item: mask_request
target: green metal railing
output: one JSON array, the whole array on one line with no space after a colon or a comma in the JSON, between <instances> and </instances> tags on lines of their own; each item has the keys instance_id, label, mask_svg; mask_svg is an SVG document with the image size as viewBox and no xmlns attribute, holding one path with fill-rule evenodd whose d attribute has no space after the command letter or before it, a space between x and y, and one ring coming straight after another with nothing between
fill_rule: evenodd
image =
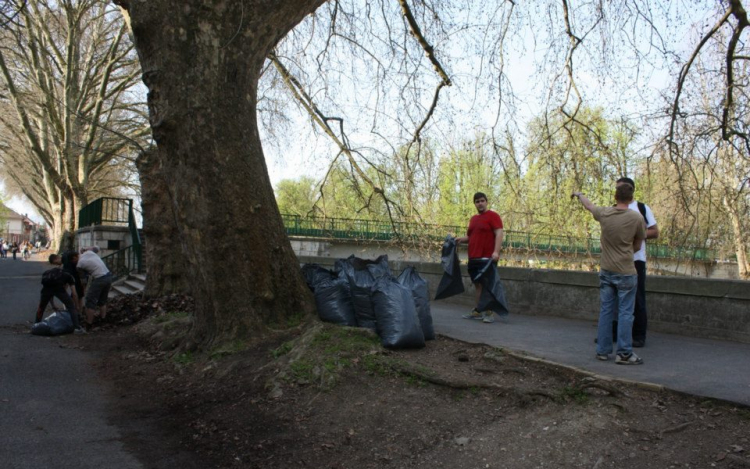
<instances>
[{"instance_id":1,"label":"green metal railing","mask_svg":"<svg viewBox=\"0 0 750 469\"><path fill-rule=\"evenodd\" d=\"M465 233L465 226L409 223L352 219L303 217L297 215L281 214L288 235L293 236L359 240L366 241L384 241L401 240L408 241L429 240L436 241L444 239L447 233L458 235ZM504 249L553 254L601 254L601 244L599 239L575 237L546 235L505 230L503 244ZM696 247L675 247L663 244L647 243L647 255L651 258L689 259L711 261L717 257L714 250Z\"/></svg>"},{"instance_id":2,"label":"green metal railing","mask_svg":"<svg viewBox=\"0 0 750 469\"><path fill-rule=\"evenodd\" d=\"M142 244L136 223L132 200L128 199L103 197L96 200L84 207L79 212L78 229L96 225L119 226L127 226L131 236L131 245L101 258L116 277L124 276L134 271L141 272L143 267L142 260Z\"/></svg>"},{"instance_id":3,"label":"green metal railing","mask_svg":"<svg viewBox=\"0 0 750 469\"><path fill-rule=\"evenodd\" d=\"M128 226L130 221L129 215L132 213L132 200L128 199L103 197L95 200L80 210L78 228L82 228L93 225L124 226Z\"/></svg>"},{"instance_id":4,"label":"green metal railing","mask_svg":"<svg viewBox=\"0 0 750 469\"><path fill-rule=\"evenodd\" d=\"M135 271L140 271L140 256L134 245L132 245L117 251L101 258L102 260L113 275L117 278L124 277Z\"/></svg>"}]
</instances>

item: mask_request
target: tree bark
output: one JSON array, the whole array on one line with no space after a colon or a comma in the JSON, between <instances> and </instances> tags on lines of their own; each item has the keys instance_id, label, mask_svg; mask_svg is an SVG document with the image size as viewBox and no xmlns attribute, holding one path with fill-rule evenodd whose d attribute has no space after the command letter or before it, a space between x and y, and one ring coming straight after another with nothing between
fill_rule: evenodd
<instances>
[{"instance_id":1,"label":"tree bark","mask_svg":"<svg viewBox=\"0 0 750 469\"><path fill-rule=\"evenodd\" d=\"M147 277L145 297L156 297L174 294L189 294L186 265L181 248L177 243L179 232L169 209L171 202L162 167L153 150L148 150L140 154L136 162L140 177L145 249L143 253L143 261L146 267Z\"/></svg>"},{"instance_id":2,"label":"tree bark","mask_svg":"<svg viewBox=\"0 0 750 469\"><path fill-rule=\"evenodd\" d=\"M735 248L735 252L737 257L738 271L740 279L746 280L750 279L750 265L747 254L748 250L748 245L745 233L743 227L743 223L738 210L728 196L725 196L723 202L726 209L729 214L733 231L733 235Z\"/></svg>"},{"instance_id":3,"label":"tree bark","mask_svg":"<svg viewBox=\"0 0 750 469\"><path fill-rule=\"evenodd\" d=\"M151 128L157 145L154 156L164 177L164 186L153 190L168 192L168 206L151 208L155 216L173 218L177 229L177 242L183 254L190 286L197 305L193 338L206 347L219 342L258 335L268 328L285 327L314 312L314 301L302 278L298 262L287 239L267 172L256 121L257 84L265 58L279 40L309 13L313 12L324 0L251 0L237 1L165 0L137 1L115 0L127 11L147 88ZM175 245L152 247L169 251Z\"/></svg>"}]
</instances>

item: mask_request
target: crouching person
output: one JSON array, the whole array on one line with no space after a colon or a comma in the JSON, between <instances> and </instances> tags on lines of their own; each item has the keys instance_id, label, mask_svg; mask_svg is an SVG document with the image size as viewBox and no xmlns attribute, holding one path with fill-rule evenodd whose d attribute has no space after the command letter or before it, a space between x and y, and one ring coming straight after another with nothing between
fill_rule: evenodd
<instances>
[{"instance_id":1,"label":"crouching person","mask_svg":"<svg viewBox=\"0 0 750 469\"><path fill-rule=\"evenodd\" d=\"M61 267L62 261L60 256L56 254L49 255L49 263L56 266L45 272L42 277L42 287L40 301L36 314L35 322L40 322L43 318L44 311L51 300L54 308L54 297L58 298L65 306L70 315L74 328L74 333L80 334L86 332L80 325L78 315L78 311L75 305L78 299L75 288L75 280L71 275L63 271ZM70 287L72 296L67 292L66 287Z\"/></svg>"},{"instance_id":2,"label":"crouching person","mask_svg":"<svg viewBox=\"0 0 750 469\"><path fill-rule=\"evenodd\" d=\"M632 352L632 334L634 306L637 287L637 272L633 263L633 253L639 250L646 235L645 223L641 215L628 208L633 198L633 187L627 184L617 186L615 195L616 203L614 207L597 207L580 192L572 193L601 225L601 263L599 276L600 280L600 312L596 356L600 360L607 360L613 351L612 336L612 325L614 318L618 317L616 364L637 365L643 363L642 359Z\"/></svg>"}]
</instances>

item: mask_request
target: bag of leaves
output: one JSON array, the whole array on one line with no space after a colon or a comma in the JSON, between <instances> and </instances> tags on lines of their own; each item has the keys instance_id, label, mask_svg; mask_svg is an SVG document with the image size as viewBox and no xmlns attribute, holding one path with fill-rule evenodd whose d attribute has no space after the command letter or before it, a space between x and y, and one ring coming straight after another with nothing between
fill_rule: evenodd
<instances>
[{"instance_id":1,"label":"bag of leaves","mask_svg":"<svg viewBox=\"0 0 750 469\"><path fill-rule=\"evenodd\" d=\"M398 279L399 283L411 291L417 313L425 340L434 340L435 336L431 314L429 300L429 290L427 281L421 277L416 268L410 266L403 270Z\"/></svg>"},{"instance_id":2,"label":"bag of leaves","mask_svg":"<svg viewBox=\"0 0 750 469\"><path fill-rule=\"evenodd\" d=\"M438 286L436 292L435 300L445 299L464 292L465 290L463 283L458 255L457 245L454 238L448 235L443 244L441 256L441 262L444 273Z\"/></svg>"},{"instance_id":3,"label":"bag of leaves","mask_svg":"<svg viewBox=\"0 0 750 469\"><path fill-rule=\"evenodd\" d=\"M383 255L374 260L365 260L352 255L348 258L338 260L335 265L335 270L339 271L339 277L348 279L355 314L358 326L374 330L376 329L376 317L373 307L371 296L371 289L377 279L384 277L392 278L387 255Z\"/></svg>"},{"instance_id":4,"label":"bag of leaves","mask_svg":"<svg viewBox=\"0 0 750 469\"><path fill-rule=\"evenodd\" d=\"M316 286L314 294L319 317L324 321L340 325L347 326L356 327L357 323L353 307L349 290L349 285L347 279L330 279L322 281Z\"/></svg>"},{"instance_id":5,"label":"bag of leaves","mask_svg":"<svg viewBox=\"0 0 750 469\"><path fill-rule=\"evenodd\" d=\"M74 329L72 320L69 312L65 311L56 311L44 320L34 324L31 329L31 333L35 335L46 336L53 336L72 333Z\"/></svg>"},{"instance_id":6,"label":"bag of leaves","mask_svg":"<svg viewBox=\"0 0 750 469\"><path fill-rule=\"evenodd\" d=\"M425 346L425 340L417 314L411 291L391 277L381 277L376 282L372 290L372 300L376 316L377 332L380 337L383 346L389 348L421 348Z\"/></svg>"},{"instance_id":7,"label":"bag of leaves","mask_svg":"<svg viewBox=\"0 0 750 469\"><path fill-rule=\"evenodd\" d=\"M316 286L326 281L331 280L336 278L336 274L330 270L326 269L318 264L304 264L302 268L303 275L307 284L311 291L315 291Z\"/></svg>"},{"instance_id":8,"label":"bag of leaves","mask_svg":"<svg viewBox=\"0 0 750 469\"><path fill-rule=\"evenodd\" d=\"M475 283L480 283L482 286L482 291L478 303L476 307L477 311L491 311L500 316L509 315L509 311L505 297L505 292L497 271L497 267L495 263L492 259L488 259L487 263L472 280Z\"/></svg>"}]
</instances>

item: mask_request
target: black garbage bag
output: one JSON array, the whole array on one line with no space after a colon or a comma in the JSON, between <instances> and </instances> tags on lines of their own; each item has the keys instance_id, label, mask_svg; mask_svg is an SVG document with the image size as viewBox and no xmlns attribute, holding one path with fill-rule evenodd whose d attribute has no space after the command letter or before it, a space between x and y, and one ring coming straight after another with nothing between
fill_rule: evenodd
<instances>
[{"instance_id":1,"label":"black garbage bag","mask_svg":"<svg viewBox=\"0 0 750 469\"><path fill-rule=\"evenodd\" d=\"M358 326L374 330L376 329L376 317L373 307L371 296L371 288L380 277L392 278L387 255L383 255L374 260L366 260L353 256L336 261L335 268L339 273L340 277L348 280L354 310Z\"/></svg>"},{"instance_id":2,"label":"black garbage bag","mask_svg":"<svg viewBox=\"0 0 750 469\"><path fill-rule=\"evenodd\" d=\"M346 326L356 327L357 323L351 298L348 281L345 279L329 279L320 282L315 288L314 294L319 317L324 321Z\"/></svg>"},{"instance_id":3,"label":"black garbage bag","mask_svg":"<svg viewBox=\"0 0 750 469\"><path fill-rule=\"evenodd\" d=\"M413 267L408 267L398 276L398 282L402 285L410 289L425 340L434 340L435 336L431 314L429 300L429 288L426 280L421 277L417 270Z\"/></svg>"},{"instance_id":4,"label":"black garbage bag","mask_svg":"<svg viewBox=\"0 0 750 469\"><path fill-rule=\"evenodd\" d=\"M30 332L35 335L46 336L54 336L72 333L74 329L72 319L69 312L65 311L56 311L45 319L33 325Z\"/></svg>"},{"instance_id":5,"label":"black garbage bag","mask_svg":"<svg viewBox=\"0 0 750 469\"><path fill-rule=\"evenodd\" d=\"M309 288L314 292L317 285L319 284L336 278L336 274L332 271L324 268L317 264L304 264L302 268L303 275Z\"/></svg>"},{"instance_id":6,"label":"black garbage bag","mask_svg":"<svg viewBox=\"0 0 750 469\"><path fill-rule=\"evenodd\" d=\"M505 294L504 288L500 280L495 263L492 259L489 259L486 264L472 280L475 283L480 283L482 286L482 292L480 296L479 302L475 308L479 311L491 311L501 316L509 314Z\"/></svg>"},{"instance_id":7,"label":"black garbage bag","mask_svg":"<svg viewBox=\"0 0 750 469\"><path fill-rule=\"evenodd\" d=\"M377 332L380 337L383 346L389 348L421 348L425 346L425 341L411 292L408 288L403 286L391 277L381 277L375 284L372 291L372 300L376 316Z\"/></svg>"},{"instance_id":8,"label":"black garbage bag","mask_svg":"<svg viewBox=\"0 0 750 469\"><path fill-rule=\"evenodd\" d=\"M462 279L457 247L455 240L452 236L447 236L442 247L441 262L444 272L436 291L435 300L445 299L464 292L465 290Z\"/></svg>"}]
</instances>

